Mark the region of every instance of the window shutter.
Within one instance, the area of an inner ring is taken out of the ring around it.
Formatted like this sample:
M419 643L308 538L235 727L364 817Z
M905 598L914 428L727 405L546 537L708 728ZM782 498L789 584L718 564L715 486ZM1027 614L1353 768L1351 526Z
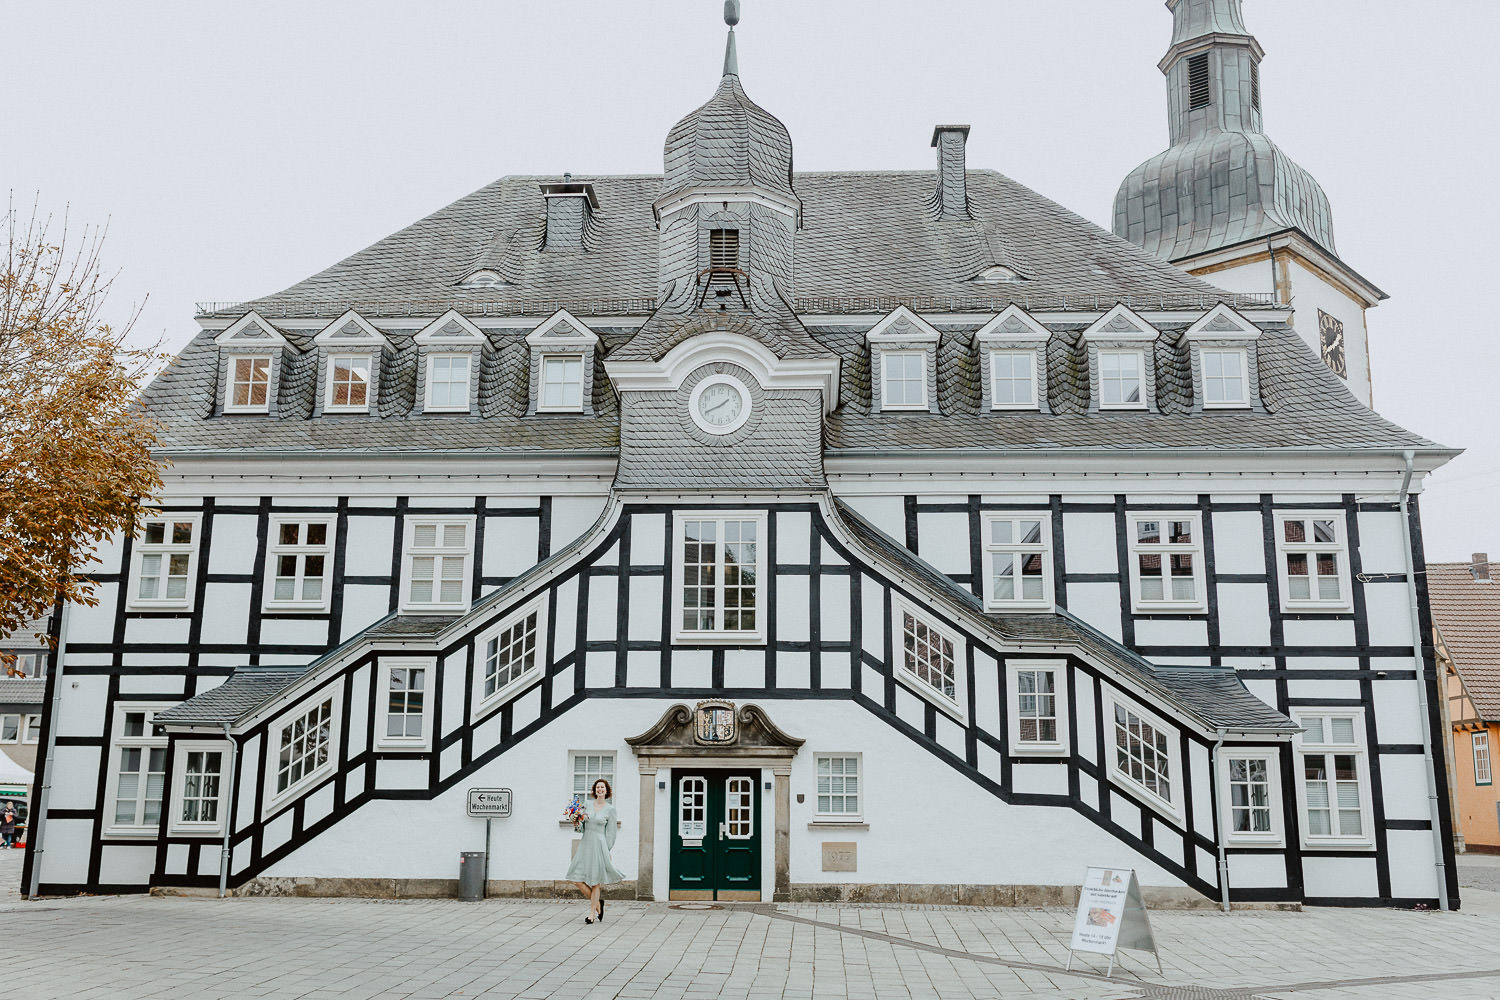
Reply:
M1210 96L1209 65L1207 52L1189 57L1188 62L1189 92L1189 110L1196 110L1207 106L1211 103Z

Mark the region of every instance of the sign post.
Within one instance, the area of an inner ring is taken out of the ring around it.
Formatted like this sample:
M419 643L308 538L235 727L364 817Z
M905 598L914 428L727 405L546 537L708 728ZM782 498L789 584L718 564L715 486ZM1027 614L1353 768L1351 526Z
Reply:
M1151 951L1161 973L1159 953L1149 922L1139 885L1133 869L1103 868L1089 867L1081 888L1067 966L1070 971L1074 951L1109 955L1108 977L1112 977L1114 963L1119 949Z
M510 818L512 805L512 790L507 788L469 788L467 795L467 815L476 818L484 818L486 822L485 835L485 882L489 881L489 867L491 843L491 825L494 818Z

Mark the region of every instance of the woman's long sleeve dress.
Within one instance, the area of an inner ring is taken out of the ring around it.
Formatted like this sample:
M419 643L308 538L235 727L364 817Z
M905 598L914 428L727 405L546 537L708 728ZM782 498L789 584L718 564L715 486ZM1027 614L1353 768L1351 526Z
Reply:
M625 876L612 865L609 854L617 835L617 815L613 804L608 804L602 809L592 812L592 805L586 806L586 816L583 822L583 835L566 874L566 879L588 885L611 884L624 880Z

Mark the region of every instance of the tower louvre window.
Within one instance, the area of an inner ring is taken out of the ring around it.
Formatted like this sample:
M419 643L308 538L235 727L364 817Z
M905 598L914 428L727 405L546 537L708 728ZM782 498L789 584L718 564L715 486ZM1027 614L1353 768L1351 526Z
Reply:
M1252 60L1250 70L1251 100L1252 108L1257 111L1261 111L1258 64Z
M710 267L715 269L724 268L738 269L739 265L739 231L732 229L715 229L709 233Z
M1189 110L1196 110L1207 106L1211 103L1210 92L1208 53L1203 53L1189 57L1188 62L1189 94Z

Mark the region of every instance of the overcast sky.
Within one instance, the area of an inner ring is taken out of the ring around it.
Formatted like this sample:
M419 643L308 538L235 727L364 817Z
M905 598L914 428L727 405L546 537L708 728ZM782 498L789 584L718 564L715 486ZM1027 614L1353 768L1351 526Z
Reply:
M284 288L504 174L659 172L666 129L713 92L722 60L721 0L508 0L504 2L92 2L0 0L6 42L0 64L0 187L75 224L109 222L106 262L120 271L110 313L120 319L149 295L137 330L177 348L193 335L195 301L247 299ZM1495 188L1500 3L1478 0L1245 0L1246 23L1268 52L1261 75L1267 134L1320 181L1331 199L1341 257L1392 297L1369 314L1376 409L1437 442L1469 450L1433 477L1422 501L1428 559L1459 560L1480 549L1500 556L1500 439L1495 422L1498 329L1488 299L1500 285L1494 241L1500 225ZM1169 43L1171 16L1159 0L745 0L738 49L746 92L789 126L799 170L931 168L934 123L971 123L969 166L997 169L1108 228L1113 195L1126 172L1167 145L1164 82L1155 65Z

